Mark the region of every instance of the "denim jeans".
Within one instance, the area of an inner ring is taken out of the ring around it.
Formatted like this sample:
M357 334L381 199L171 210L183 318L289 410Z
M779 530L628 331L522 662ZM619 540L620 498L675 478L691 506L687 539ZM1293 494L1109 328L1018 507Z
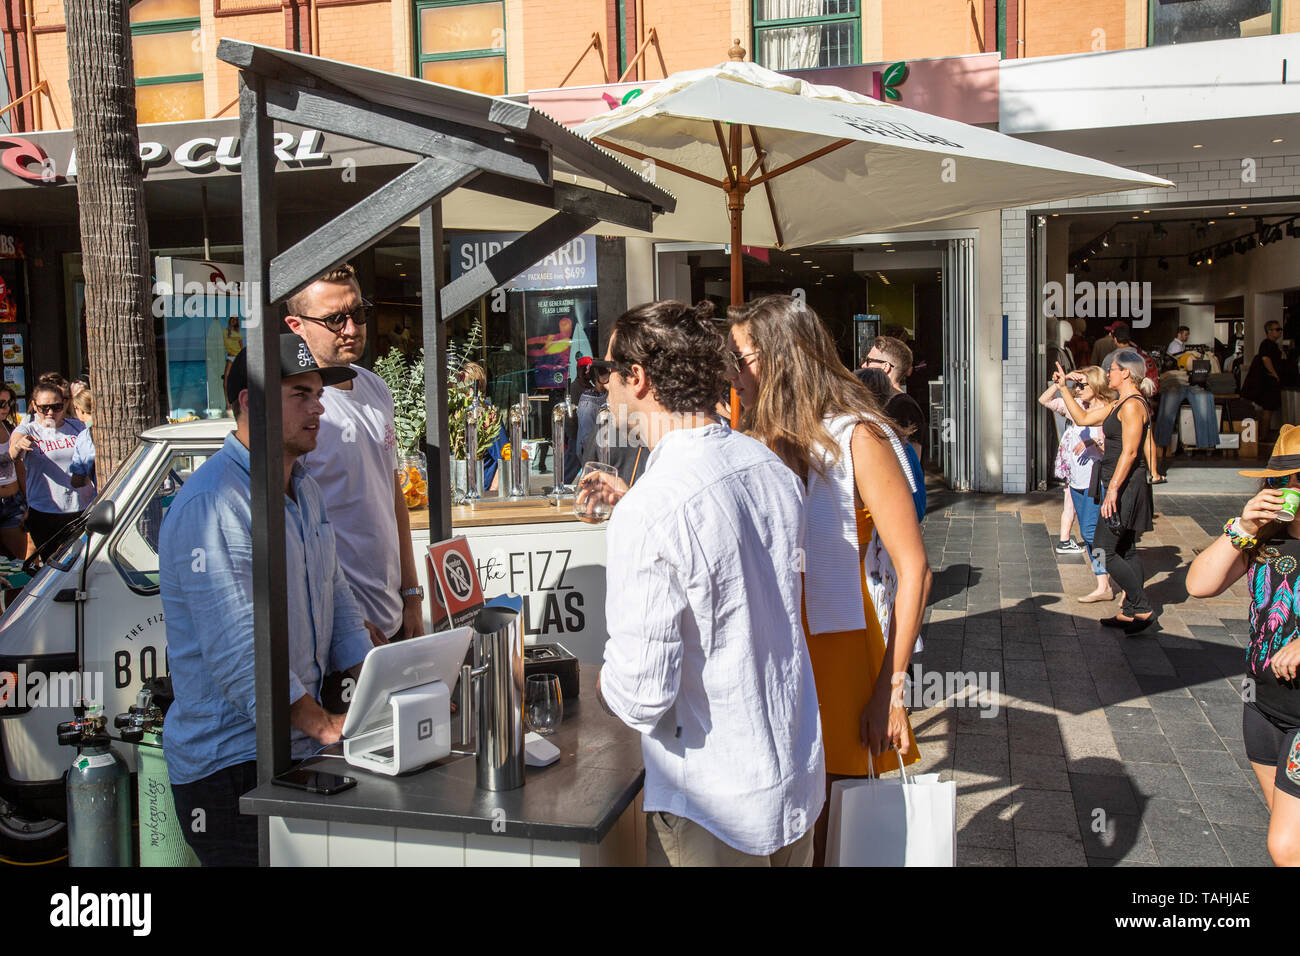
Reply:
M1195 425L1196 447L1203 449L1213 449L1218 447L1218 427L1213 393L1202 387L1172 385L1162 390L1154 427L1154 438L1157 445L1165 448L1170 444L1179 415L1179 411L1184 401L1191 405Z
M1106 573L1094 550L1094 537L1100 513L1100 504L1094 501L1086 489L1078 489L1071 487L1070 492L1079 526L1081 536L1087 549L1093 573L1100 576Z

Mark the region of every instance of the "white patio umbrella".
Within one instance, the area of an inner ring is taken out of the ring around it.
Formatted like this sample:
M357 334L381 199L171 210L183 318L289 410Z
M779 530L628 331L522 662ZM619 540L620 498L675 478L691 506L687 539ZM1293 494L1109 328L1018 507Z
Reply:
M731 243L733 305L741 302L740 244L789 248L989 210L1137 188L1173 186L1166 180L1013 138L997 132L916 111L834 87L818 86L749 63L732 61L712 68L675 73L632 102L580 125L575 132L643 164L647 175L678 198L677 210L656 220L654 236Z

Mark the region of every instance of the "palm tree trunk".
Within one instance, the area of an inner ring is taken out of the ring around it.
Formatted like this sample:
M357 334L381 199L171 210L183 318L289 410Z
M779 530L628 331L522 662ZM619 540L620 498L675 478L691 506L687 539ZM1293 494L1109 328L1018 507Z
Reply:
M97 471L105 479L129 454L142 430L161 422L142 165L140 166L128 0L65 0L70 87L77 157L77 183L86 306L86 320L91 386L95 399L95 435Z

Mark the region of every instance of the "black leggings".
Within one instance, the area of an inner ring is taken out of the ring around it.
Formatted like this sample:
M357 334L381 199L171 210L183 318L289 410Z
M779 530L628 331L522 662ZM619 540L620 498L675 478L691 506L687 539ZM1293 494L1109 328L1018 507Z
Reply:
M1112 530L1104 518L1099 518L1094 535L1093 548L1102 550L1104 570L1112 577L1112 583L1117 585L1126 593L1121 612L1129 616L1144 615L1152 609L1143 589L1144 573L1137 548L1139 533L1129 529Z

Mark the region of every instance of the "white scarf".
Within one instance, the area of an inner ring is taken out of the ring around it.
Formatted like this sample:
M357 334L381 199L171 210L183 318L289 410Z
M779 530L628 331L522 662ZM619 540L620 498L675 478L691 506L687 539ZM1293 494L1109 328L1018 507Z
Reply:
M806 501L806 524L804 597L811 635L866 629L858 566L859 545L855 509L855 484L851 440L859 419L850 415L826 419L826 427L840 449L839 461L833 464L830 452L823 452L828 471L826 479L814 470L809 473ZM867 587L886 641L897 588L897 575L875 529L863 556ZM875 419L871 419L886 432L912 492L917 489L901 442L892 429Z

